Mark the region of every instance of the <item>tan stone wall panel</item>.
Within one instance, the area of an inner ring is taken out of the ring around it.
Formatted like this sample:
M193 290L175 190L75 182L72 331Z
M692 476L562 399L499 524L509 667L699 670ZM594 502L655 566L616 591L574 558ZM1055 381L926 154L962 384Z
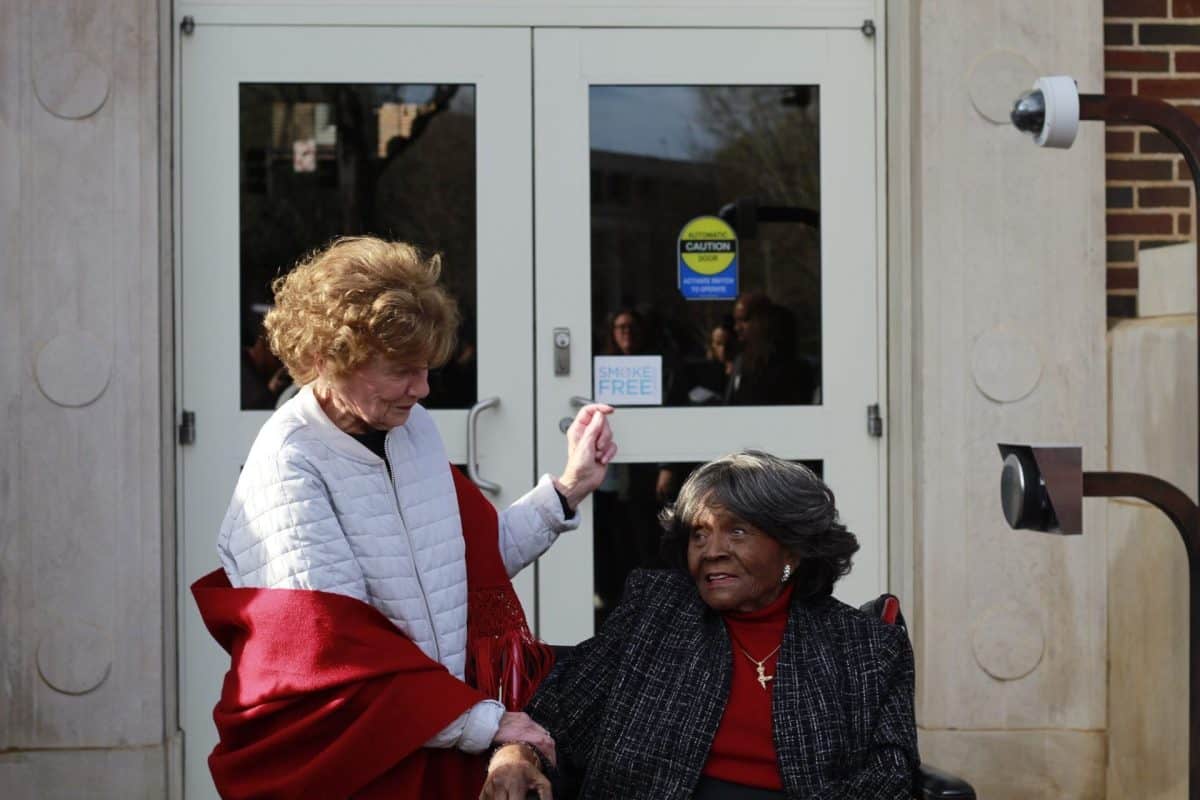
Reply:
M1057 728L1101 732L1105 727L1106 557L1103 507L1084 504L1085 536L1067 538L1008 530L999 508L999 441L1062 441L1083 443L1085 468L1102 468L1107 461L1104 332L1103 128L1084 125L1072 150L1042 150L1018 133L983 116L971 102L969 80L976 63L992 54L1013 54L1032 63L1039 74L1073 73L1085 92L1101 87L1100 9L1090 2L959 3L942 0L920 4L919 165L915 195L916 219L916 439L919 720L928 728L1009 730L1013 743L1028 737L1022 768L1036 775L1050 774L1049 751L1037 744ZM972 751L969 756L987 782L1012 772L1012 762ZM1021 797L1061 797L1047 784ZM1103 749L1096 769L1103 787Z
M20 465L22 442L20 404L27 373L23 357L19 305L22 284L23 218L20 206L24 164L21 158L25 135L25 115L32 90L23 78L22 65L27 58L27 16L21 4L0 2L0 250L0 443L0 583L0 671L0 747L12 742L16 731L29 730L30 706L15 699L30 696L33 682L32 656L14 643L29 640L31 620L16 612L29 590L29 571L19 568L29 560L30 540L22 532L22 491Z
M163 741L163 625L159 448L158 4L155 0L41 1L3 4L4 65L2 91L3 204L13 212L0 218L0 236L6 244L0 312L4 327L0 363L5 408L0 479L4 504L0 551L0 650L5 654L0 693L0 749L154 746Z
M1145 800L1187 800L1188 688L1188 575L1186 555L1174 527L1160 511L1139 502L1113 501L1109 505L1110 561L1110 665L1108 797L1115 799L1136 797Z
M1116 500L1109 502L1109 631L1111 644L1109 686L1109 796L1170 800L1187 797L1188 573L1184 547L1174 527L1161 512L1140 501ZM1188 315L1123 321L1110 332L1111 465L1116 470L1149 473L1170 481L1195 498L1197 474L1196 317Z
M1198 478L1196 457L1197 435L1196 316L1188 315L1123 321L1110 332L1111 451L1110 463L1113 470L1149 473L1173 483L1195 500Z
M1137 316L1141 318L1196 313L1197 302L1196 283L1196 244L1195 241L1143 250L1137 256L1136 276L1137 296Z
M922 760L970 781L979 798L990 800L1028 800L1032 798L1052 798L1056 800L1103 800L1105 793L1104 773L1106 738L1103 732L1060 730L970 731L931 731L923 729L919 731ZM1141 793L1120 796L1124 798L1144 798Z
M165 785L164 747L147 747L133 749L82 751L35 751L0 755L0 786L5 787L5 800L75 800L85 797L89 800L157 800L168 796Z

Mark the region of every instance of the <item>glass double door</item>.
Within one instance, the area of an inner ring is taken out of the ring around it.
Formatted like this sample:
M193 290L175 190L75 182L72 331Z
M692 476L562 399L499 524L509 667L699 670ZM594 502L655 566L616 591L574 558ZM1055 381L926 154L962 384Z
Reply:
M867 433L866 408L881 401L874 48L855 30L442 29L205 26L181 43L179 350L179 407L195 415L195 441L180 447L180 674L187 796L212 796L205 758L216 740L210 714L228 661L202 626L185 586L218 566L214 540L241 464L258 428L295 387L263 342L261 322L271 303L270 283L306 253L341 235L374 234L442 253L445 281L464 311L457 352L431 379L430 407L454 462L474 466L500 508L526 492L538 474L562 469L566 421L590 397L619 406L613 420L621 451L605 483L581 509L584 523L515 581L530 617L545 640L565 644L587 637L615 603L629 568L658 565L656 516L697 463L738 448L755 447L810 464L828 480L863 547L839 595L859 601L885 588L881 439Z

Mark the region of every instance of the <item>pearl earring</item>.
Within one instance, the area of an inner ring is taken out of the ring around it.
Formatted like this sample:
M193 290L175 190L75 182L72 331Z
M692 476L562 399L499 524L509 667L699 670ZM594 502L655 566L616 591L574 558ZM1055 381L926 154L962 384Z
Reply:
M782 575L781 583L786 583L791 576L792 572L792 568L790 564L785 564Z

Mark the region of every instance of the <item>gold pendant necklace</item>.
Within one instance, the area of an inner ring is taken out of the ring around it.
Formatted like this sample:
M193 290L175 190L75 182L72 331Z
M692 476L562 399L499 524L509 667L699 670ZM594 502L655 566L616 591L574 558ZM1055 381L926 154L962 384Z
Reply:
M749 660L755 664L757 672L757 680L762 688L766 691L768 682L774 679L774 675L767 675L765 669L765 663L780 650L780 644L761 660L756 659L743 647L739 643L738 647Z

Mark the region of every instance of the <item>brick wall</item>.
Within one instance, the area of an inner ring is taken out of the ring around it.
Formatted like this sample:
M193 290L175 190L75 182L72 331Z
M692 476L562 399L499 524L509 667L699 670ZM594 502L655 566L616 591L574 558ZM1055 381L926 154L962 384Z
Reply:
M1136 260L1140 249L1191 239L1195 201L1187 168L1175 149L1163 136L1146 127L1111 125L1106 129L1107 251L1108 314L1110 318L1135 316L1137 283ZM1131 94L1161 98L1188 109L1200 121L1200 0L1104 0L1105 94Z

